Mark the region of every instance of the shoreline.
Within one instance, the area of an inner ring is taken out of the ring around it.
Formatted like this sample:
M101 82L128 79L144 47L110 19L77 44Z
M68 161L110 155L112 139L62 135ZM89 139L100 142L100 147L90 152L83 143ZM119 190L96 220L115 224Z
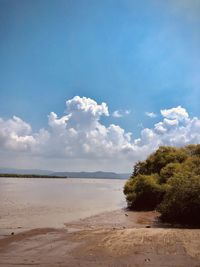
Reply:
M176 266L195 267L200 266L200 230L196 229L178 229L162 228L155 223L155 219L158 214L155 212L134 212L121 209L92 216L65 224L63 228L44 228L30 229L26 231L19 229L19 232L5 236L0 239L0 266L4 267L17 266L65 266L73 267L80 266L99 267L105 266L120 267L139 266L172 267Z
M41 179L39 178L44 179L68 179L68 177L64 176L55 176L43 175L27 174L0 174L0 179L3 178L15 178L17 179L22 178L31 179L29 178L34 179Z

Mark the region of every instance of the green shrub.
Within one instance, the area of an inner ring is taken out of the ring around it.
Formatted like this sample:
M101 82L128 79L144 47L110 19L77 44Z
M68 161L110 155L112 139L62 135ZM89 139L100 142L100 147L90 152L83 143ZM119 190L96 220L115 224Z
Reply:
M166 166L161 169L160 174L160 183L165 183L167 182L169 178L173 177L173 175L177 172L181 170L181 164L179 163L168 163Z
M135 164L132 176L130 178L126 183L124 187L124 193L126 196L128 207L135 210L149 210L158 209L161 214L161 220L168 222L175 222L193 224L200 224L200 145L189 145L183 148L167 147L161 147L154 153L149 156L145 161L141 161Z
M137 210L150 210L155 209L155 208L161 201L165 192L165 187L159 184L158 181L158 177L155 175L138 175L135 179L131 179L125 184L124 191L129 208Z
M132 176L132 177L136 176L140 174L150 175L155 173L160 174L160 172L167 164L172 163L180 163L184 162L187 157L188 157L186 149L182 149L173 147L166 146L168 147L161 146L156 152L152 154L144 161L143 162L139 161L139 162L135 164L134 169Z
M200 176L196 176L192 177L179 173L169 180L170 185L168 190L163 200L159 206L158 210L161 214L161 220L174 223L193 224L200 224Z

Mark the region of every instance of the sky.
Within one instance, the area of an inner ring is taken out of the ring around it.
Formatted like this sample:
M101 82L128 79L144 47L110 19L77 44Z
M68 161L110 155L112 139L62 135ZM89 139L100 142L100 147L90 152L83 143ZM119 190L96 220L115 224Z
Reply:
M200 24L200 0L103 0L99 1L87 0L0 0L0 167L49 169L59 171L94 171L98 170L122 172L131 172L135 162L143 159L161 145L171 145L180 146L192 143L200 143Z

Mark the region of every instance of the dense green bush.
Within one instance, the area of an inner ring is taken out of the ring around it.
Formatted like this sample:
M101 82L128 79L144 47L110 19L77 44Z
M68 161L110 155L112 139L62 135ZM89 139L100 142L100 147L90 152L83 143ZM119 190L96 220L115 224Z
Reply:
M124 192L127 196L127 201L129 208L135 209L138 210L150 210L155 209L155 208L161 201L165 192L165 190L164 186L159 184L158 181L158 177L155 175L140 175L140 174L134 179L132 179L127 182L124 188Z
M158 207L158 211L160 211L162 220L174 223L176 222L180 223L189 224L200 224L200 176L195 176L193 177L189 176L185 176L180 173L179 175L175 175L169 182L170 186L164 198L164 199Z
M126 196L128 207L135 210L148 210L157 209L161 214L161 220L169 222L174 222L194 224L200 224L200 145L190 145L183 148L167 147L160 147L156 152L152 154L144 161L136 163L134 167L133 173L130 178L126 183L124 187L124 193Z
M166 146L167 147L161 146L157 151L149 156L146 160L146 161L136 163L134 167L134 169L132 177L134 177L139 174L152 175L150 174L155 173L159 174L163 167L164 167L169 163L180 163L184 162L188 155L187 156L187 152L185 149Z
M181 164L179 163L168 163L166 166L161 169L160 174L160 183L165 183L167 182L169 178L171 178L174 174L175 173L179 171L181 171Z

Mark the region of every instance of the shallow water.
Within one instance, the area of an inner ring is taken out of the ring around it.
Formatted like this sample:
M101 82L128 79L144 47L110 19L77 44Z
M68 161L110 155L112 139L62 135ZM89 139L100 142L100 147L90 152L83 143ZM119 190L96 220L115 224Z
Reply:
M62 227L64 223L80 219L97 214L102 212L115 210L126 206L123 190L124 180L98 179L52 179L16 178L0 178L0 227L1 231L8 229L28 229L40 227Z

